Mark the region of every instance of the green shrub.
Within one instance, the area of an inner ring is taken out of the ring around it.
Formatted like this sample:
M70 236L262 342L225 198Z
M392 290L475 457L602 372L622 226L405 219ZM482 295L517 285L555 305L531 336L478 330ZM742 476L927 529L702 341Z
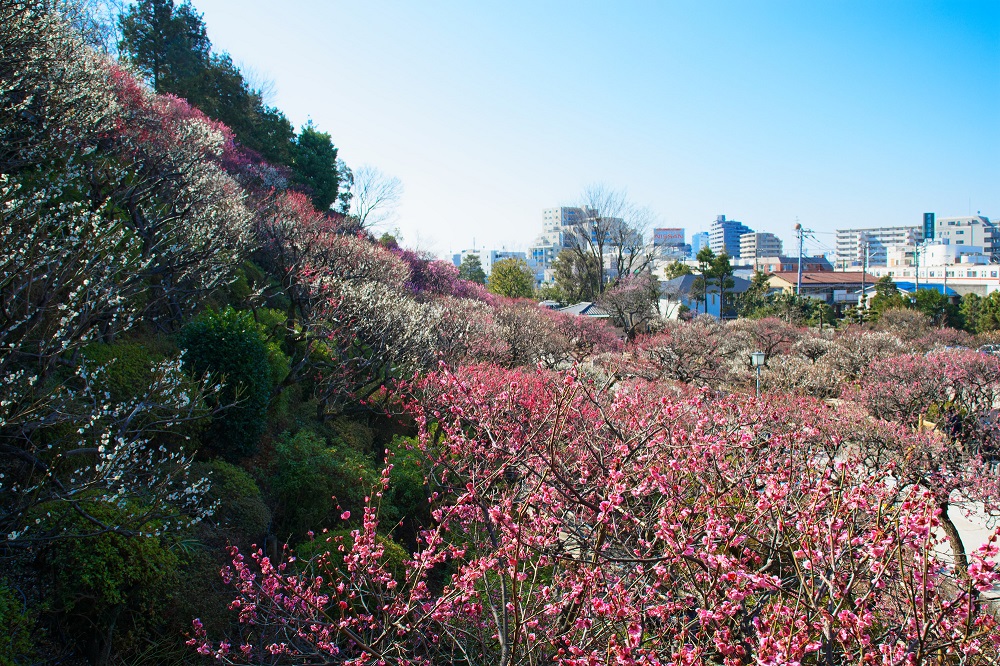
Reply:
M346 445L359 452L371 455L379 452L374 451L374 433L369 427L363 424L342 417L333 421L331 425L332 429L336 434Z
M11 666L33 662L32 655L34 651L31 634L34 622L29 613L21 596L5 584L0 581L0 666Z
M109 393L113 400L123 401L143 394L149 386L153 378L152 370L155 363L163 360L163 356L153 351L146 346L135 342L118 342L110 344L92 343L83 349L83 357L90 367L103 367L104 371L95 376L96 388L100 391Z
M176 349L171 350L163 340L145 337L142 341L122 341L111 343L91 343L81 351L93 388L98 395L104 395L116 402L125 402L148 395L151 390L160 391L153 388L155 367L167 358L168 354L176 355ZM204 404L199 404L201 416L207 417L176 423L166 429L161 429L155 439L157 445L171 441L182 444L190 439L196 439L207 424L208 411ZM176 412L172 407L168 412L149 409L143 411L134 425L139 426L141 421L172 420ZM190 395L198 394L199 388L193 379L186 379L182 389ZM52 437L75 433L77 426L72 424L66 432L50 433Z
M393 455L393 468L390 474L390 483L382 504L382 515L385 519L394 523L403 520L426 522L430 516L428 497L423 466L424 456L410 447L413 442L409 439L398 435L393 438L389 448Z
M260 309L256 314L258 320L257 327L265 342L271 375L272 386L277 386L284 380L291 370L290 359L282 350L282 344L284 340L285 322L285 313L276 310Z
M113 651L113 646L130 646L163 620L162 611L177 581L180 557L161 536L128 536L107 532L95 537L58 540L46 547L42 555L53 582L52 610L56 612L67 633L95 660L106 659ZM125 510L110 504L90 506L90 513L107 525L121 524ZM67 508L63 520L85 521ZM133 511L141 511L142 507L132 507Z
M277 502L276 512L280 535L289 534L300 537L310 530L318 532L321 528L341 525L337 506L359 516L366 495L370 492L379 475L367 458L347 446L329 446L323 438L310 430L304 429L292 436L286 433L277 439L275 450L275 467L272 486Z
M194 464L191 474L196 477L206 476L210 477L211 487L204 500L209 504L218 503L214 514L211 519L228 540L243 548L253 542L259 543L259 539L266 533L271 521L271 514L254 479L243 469L222 460L215 460L210 462Z
M269 360L270 353L258 326L249 313L227 308L220 313L209 312L187 325L181 333L179 344L186 351L185 362L196 375L208 374L222 383L222 390L214 406L225 406L213 419L211 424L202 439L209 447L231 459L235 459L255 453L267 423L267 412L274 383L272 366Z

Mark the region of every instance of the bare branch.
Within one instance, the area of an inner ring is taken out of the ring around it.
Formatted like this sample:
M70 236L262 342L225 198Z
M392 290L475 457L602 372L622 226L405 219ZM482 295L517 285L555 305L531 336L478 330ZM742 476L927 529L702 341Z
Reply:
M351 216L355 218L361 228L375 227L387 223L393 219L403 194L403 185L399 179L388 175L373 166L365 165L356 170L353 175L353 185L351 189Z

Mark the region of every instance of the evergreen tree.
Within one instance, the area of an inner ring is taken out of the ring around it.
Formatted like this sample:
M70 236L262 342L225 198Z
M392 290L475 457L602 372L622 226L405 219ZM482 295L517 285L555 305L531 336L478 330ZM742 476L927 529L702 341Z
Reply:
M959 308L950 302L946 296L935 289L920 289L915 293L914 305L917 310L927 315L935 325L954 325L959 317Z
M714 252L709 246L705 246L697 253L696 258L699 263L700 282L697 286L701 297L704 302L704 311L707 312L707 303L708 295L711 291L714 276L712 270L716 257Z
M315 207L321 211L328 211L338 198L340 176L337 157L338 150L333 144L329 134L319 131L310 120L302 129L295 144L293 166L294 180L305 189L310 196Z
M835 314L833 309L829 304L824 301L817 301L813 306L812 311L808 319L809 324L820 327L821 332L825 326L835 326Z
M691 267L676 260L666 266L664 270L665 279L670 280L684 275L688 275L692 274Z
M719 287L720 297L720 318L723 319L730 315L735 314L734 309L727 296L727 290L732 289L735 283L733 279L734 271L728 255L724 252L715 258L711 265L710 274L715 280Z
M459 277L462 279L484 285L486 284L486 276L479 257L474 254L468 254L462 260L459 270Z
M542 284L535 290L535 299L539 301L554 301L564 305L568 303L565 295L557 285L551 284Z
M962 296L959 308L964 327L968 332L973 333L978 332L978 322L982 304L982 298L976 294L969 293Z
M771 287L767 275L760 271L755 271L751 279L749 287L744 293L740 295L738 301L739 315L742 317L753 317L760 309L765 307L769 301L768 297Z
M994 291L984 298L980 300L978 313L976 319L976 331L980 333L988 332L1000 329L1000 291Z
M295 134L292 125L280 111L265 104L259 91L253 90L227 54L211 54L211 44L201 17L187 1L176 5L173 0L141 0L123 12L119 19L122 37L118 46L123 58L137 68L149 81L156 92L172 94L185 99L211 117L227 125L241 145L254 151L274 165L292 166Z
M119 21L122 36L118 49L137 69L149 79L155 91L161 93L183 94L204 69L208 61L211 46L203 21L188 1L176 6L172 0L140 0L122 14Z
M875 294L871 299L870 310L877 316L882 312L888 309L903 309L911 307L911 301L901 294L890 276L883 276L874 284Z
M292 165L295 135L293 126L279 110L266 106L258 92L252 90L241 73L227 54L212 55L198 79L187 89L178 92L211 117L224 123L232 130L237 141L243 146L256 152L273 164L287 166Z

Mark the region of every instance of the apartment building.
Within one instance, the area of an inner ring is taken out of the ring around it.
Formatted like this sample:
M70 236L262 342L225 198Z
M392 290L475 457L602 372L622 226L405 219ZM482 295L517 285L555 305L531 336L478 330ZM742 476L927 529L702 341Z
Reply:
M934 222L934 240L946 240L955 246L976 246L982 248L983 253L991 257L1000 257L1000 229L987 217L980 215L936 218Z
M923 228L919 225L907 226L878 227L851 229L837 229L836 234L836 261L839 268L858 267L864 264L866 243L868 248L868 265L886 265L886 247L893 245L902 245L918 243L923 240Z
M772 233L766 232L751 232L740 235L740 247L739 258L744 260L762 257L777 257L783 254L783 247L782 242L777 236Z
M710 227L709 236L709 245L714 253L718 255L725 253L731 258L740 258L740 240L742 235L752 233L754 231L741 222L734 220L727 220L725 215L719 215Z

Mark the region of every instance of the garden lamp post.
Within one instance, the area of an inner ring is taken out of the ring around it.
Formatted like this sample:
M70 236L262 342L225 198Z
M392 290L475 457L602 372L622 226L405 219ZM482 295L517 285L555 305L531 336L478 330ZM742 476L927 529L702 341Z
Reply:
M764 352L757 351L750 354L752 367L754 367L756 371L756 395L759 400L760 394L760 376L761 368L765 362L766 356Z

